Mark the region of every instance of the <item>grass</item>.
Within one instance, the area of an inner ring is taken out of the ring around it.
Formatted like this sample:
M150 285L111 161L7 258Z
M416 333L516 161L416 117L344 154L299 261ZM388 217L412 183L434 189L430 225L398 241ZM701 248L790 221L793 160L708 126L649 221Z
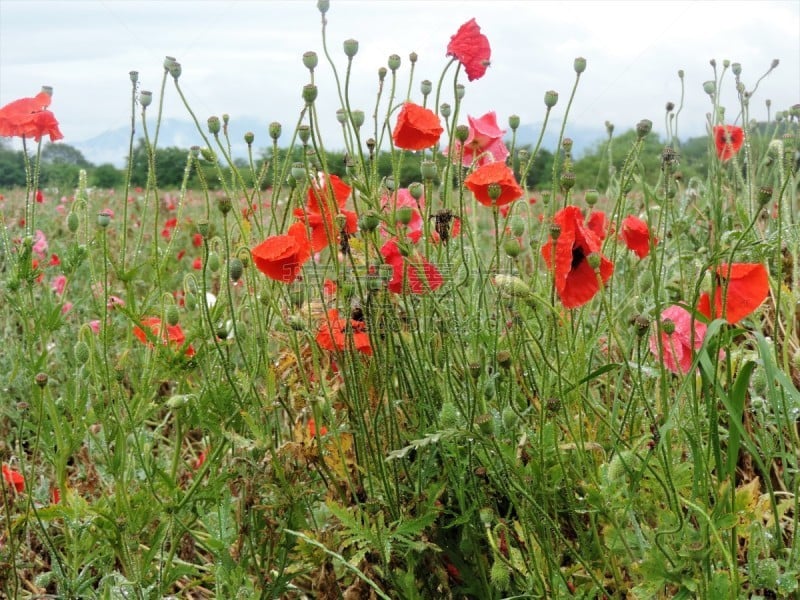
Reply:
M29 189L4 191L2 254L0 453L5 475L0 490L0 592L8 597L111 598L798 598L798 489L800 370L796 148L798 115L787 112L776 137L751 143L745 117L743 149L723 162L710 141L708 174L689 186L678 173L678 140L667 140L659 173L644 173L640 154L650 126L642 121L624 162L612 166L608 189L584 191L572 176L568 142L559 150L550 185L502 207L481 204L463 182L477 167L457 167L437 149L427 149L411 210L397 209L392 182L378 177L342 93L345 142L351 157L343 206L325 205L334 217L323 230L324 247L293 278L292 266L266 277L256 248L267 240L284 259L295 209L309 210L309 187L326 168L325 146L315 131L314 94L308 90L299 130L290 139L305 150L303 163L269 162L277 186L264 190L243 185L259 176L233 167L217 122L202 128L208 147L187 151L186 177L217 167L223 189L158 190L155 161L145 189L89 190L84 177L73 195L35 200L36 159L31 158ZM377 147L388 147L399 97L378 96L386 115L374 124ZM644 258L631 251L622 233L629 214L645 221ZM443 136L458 140L459 98L438 96L452 107ZM766 277L764 286L726 273L728 264L746 265ZM723 306L708 319L698 307L703 293L720 296ZM169 62L164 76L191 112L175 66ZM559 268L585 268L579 283L559 284ZM588 299L568 307L572 286L595 286ZM150 136L160 118L138 105ZM415 208L421 217L418 241L407 235ZM328 203L334 190L327 176L317 202ZM746 314L731 322L719 316L742 305ZM548 269L566 241L566 264ZM614 266L608 278L595 263L602 256ZM581 209L576 223L563 219L569 205Z

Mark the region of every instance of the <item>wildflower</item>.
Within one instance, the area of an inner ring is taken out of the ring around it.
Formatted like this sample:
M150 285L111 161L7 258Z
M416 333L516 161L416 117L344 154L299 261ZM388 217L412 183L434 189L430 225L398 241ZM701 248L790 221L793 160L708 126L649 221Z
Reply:
M51 280L51 290L58 295L62 295L66 287L67 283L67 277L62 274L55 277Z
M587 227L602 241L605 239L609 228L609 224L605 213L601 211L592 211L588 216L586 222Z
M447 55L455 58L464 66L469 82L483 77L490 63L491 51L488 39L481 32L474 18L463 24L451 38L447 48Z
M395 146L408 150L421 150L429 148L436 144L444 130L437 115L429 109L410 102L406 102L400 112L392 136Z
M387 194L382 197L381 202L381 208L386 211L398 213L401 208L410 209L411 213L410 219L406 225L409 231L419 231L422 227L422 218L420 211L424 205L424 196L416 201L407 188L399 188L395 194Z
M38 143L44 135L49 135L52 142L62 139L63 135L59 129L57 120L51 111L45 109L51 104L51 94L44 90L34 97L18 99L0 108L0 137L14 137L33 138Z
M161 318L155 317L147 317L142 319L141 323L148 331L150 335L137 325L133 329L132 334L143 343L152 346L151 342L148 338L160 339L163 344L181 347L185 344L185 336L180 325L174 325L162 324ZM190 344L185 350L186 356L190 357L194 355L194 350Z
M371 355L372 351L365 323L361 320L344 318L340 317L337 309L332 309L327 312L326 317L320 325L316 335L316 340L321 348L332 351L336 350L342 351L350 347L350 343L358 351L366 355Z
M35 197L35 201L38 203L43 203L44 201L44 197L43 193L41 189L37 189L37 191Z
M388 289L394 293L403 293L407 291L414 294L422 294L434 291L442 285L443 277L437 268L423 257L404 257L400 250L397 238L392 238L385 243L380 251L386 263L392 267L393 272L392 277L388 284Z
M556 213L553 224L558 227L559 234L556 240L550 238L540 251L548 269L554 271L555 287L563 305L568 308L574 308L584 304L593 298L600 288L599 278L604 283L609 279L613 271L613 263L600 253L601 241L598 235L585 225L580 209L574 206L568 206ZM600 259L596 272L589 264L586 258L593 254Z
M693 362L693 355L702 345L707 329L706 325L694 319L687 310L674 304L661 313L662 324L667 320L671 325L666 328L662 326L661 332L660 349L657 333L651 336L649 343L650 351L657 359L662 361L665 367L672 372L678 374L688 373Z
M718 158L724 162L729 160L735 156L740 150L744 140L744 132L742 128L730 125L713 126L713 132L715 145Z
M40 230L36 230L33 242L32 250L38 257L44 259L48 251L49 246L47 238L45 234Z
M724 318L730 323L735 323L752 313L767 297L769 290L769 282L768 273L764 265L757 263L735 263L719 265L715 270L717 283L714 290L713 309L711 305L711 298L708 292L704 292L699 299L697 310L709 319Z
M468 115L469 127L469 133L463 144L462 164L467 167L475 163L479 166L493 162L504 162L510 153L502 139L507 130L500 129L497 123L496 113L492 111L477 118ZM456 161L461 151L461 144L457 141L451 155L448 148L444 153L450 156L452 161Z
M263 273L272 279L286 283L290 283L295 280L305 262L311 256L312 246L310 241L307 237L305 227L302 223L296 223L289 227L287 234L272 236L254 248L251 252L255 266Z
M199 470L204 464L206 460L207 456L207 451L203 449L198 455L194 462L193 466L195 470Z
M478 201L485 206L502 206L515 200L523 195L523 191L518 184L511 169L504 162L495 162L481 166L470 174L465 180L465 184L473 193ZM499 186L499 193L496 197L492 197L497 190Z
M294 209L294 215L302 220L310 232L310 243L312 252L318 252L332 243L338 243L340 234L335 226L334 217L337 213L345 216L344 232L351 235L357 231L357 214L343 208L351 193L351 187L335 175L326 176L322 175L319 181L312 180L307 195L306 209ZM331 199L331 189L333 194Z
M640 258L644 258L649 254L651 237L654 245L658 241L651 234L647 225L644 221L630 214L622 220L620 237L627 247L632 251Z
M18 492L23 492L25 488L25 483L23 475L5 464L2 464L2 474L5 481L8 485L12 487Z
M203 237L201 233L198 232L193 234L192 241L192 245L195 247L201 247L203 243Z
M316 423L313 417L308 420L308 432L310 438L316 437L317 431ZM319 429L319 435L322 436L326 435L328 431L327 427L323 424Z
M201 270L202 268L202 258L198 257L193 260L192 267L195 270Z

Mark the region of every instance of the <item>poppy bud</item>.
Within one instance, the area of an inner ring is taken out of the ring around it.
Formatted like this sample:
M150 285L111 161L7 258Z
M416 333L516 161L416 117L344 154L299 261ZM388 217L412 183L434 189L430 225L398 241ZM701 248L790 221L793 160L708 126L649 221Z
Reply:
M760 206L763 206L770 202L774 191L772 186L763 186L759 188L758 195L758 199Z
M426 96L432 92L432 83L431 81L426 79L422 81L420 85L421 93L425 96Z
M520 243L517 239L513 238L505 239L504 246L504 251L508 257L513 258L517 258L522 250Z
M516 425L518 421L518 417L514 411L511 407L507 407L502 410L501 417L505 430L513 430Z
M238 257L234 257L229 260L228 269L229 275L232 281L236 282L242 277L243 271L244 266L242 261Z
M396 209L396 217L397 221L404 225L408 225L411 221L414 214L413 209L409 206L401 206Z
M492 508L487 507L479 509L479 518L482 524L486 527L490 527L494 519L494 514Z
M501 560L494 560L490 570L490 580L495 589L500 590L506 590L510 584L510 577L511 575L509 567Z
M633 323L638 337L643 337L647 332L649 328L650 322L646 316L642 315L638 315L633 318Z
M652 129L652 121L646 119L642 119L637 123L636 128L636 132L639 139L642 139L648 135Z
M597 252L593 252L586 256L586 261L589 267L596 271L600 267L601 263L601 255Z
M711 96L712 95L716 92L716 84L714 81L708 80L710 81L705 81L703 84L703 89L707 94Z
M493 420L491 414L482 414L475 418L475 422L478 426L481 432L485 435L489 435L493 434L494 430L494 425Z
M669 100L666 104L666 111L669 113L673 111L675 107L674 103L670 101Z
M451 401L444 401L441 407L439 415L439 421L442 427L446 429L455 427L458 425L459 415L456 407Z
M244 134L244 140L248 146L252 145L252 144L254 140L254 133L249 131Z
M219 118L215 116L208 117L207 123L209 132L213 135L219 134L221 127L221 123Z
M139 103L144 109L152 103L152 92L148 91L141 91L139 97Z
M506 350L497 352L497 361L499 366L504 369L509 369L511 365L512 361L512 357L510 352Z
M574 59L574 64L573 64L576 74L580 74L584 72L586 68L587 60L583 57L578 57Z
M282 132L282 125L278 122L271 122L268 127L269 136L273 141L277 141L280 137Z
M385 67L379 67L378 72L379 82L383 82L385 78L388 71Z
M179 314L178 307L174 304L169 304L165 311L165 316L167 323L171 326L176 326L179 321Z
M211 162L216 162L216 156L215 152L211 149L207 147L200 148L200 153L204 160Z
M225 113L222 114L222 119L223 127L227 128L230 118L229 114Z
M102 228L106 228L110 224L111 216L109 212L104 210L97 214L97 224Z
M366 232L371 232L375 230L380 223L380 219L376 211L372 210L368 210L360 217L358 225L360 230Z
M552 108L557 104L558 98L558 92L550 90L545 92L544 99L545 106L548 108Z
M388 66L391 71L394 72L400 67L401 63L401 57L396 54L391 54L388 59Z
M351 113L351 119L354 127L359 128L364 124L365 120L365 113L361 110L353 110Z
M303 65L312 72L317 67L318 63L318 57L317 53L312 51L308 51L303 54L302 59Z
M455 132L455 136L457 140L463 143L469 136L469 127L465 125L457 125Z
M418 59L418 57L417 53L412 51L409 55L409 61L410 61L412 65L416 63Z
M442 103L440 107L440 112L441 114L445 119L450 117L451 111L451 107L449 103Z
M319 11L324 16L329 9L330 5L330 0L318 0L317 3L317 7Z
M568 191L574 187L576 180L576 176L574 172L570 171L566 171L561 173L560 180L560 185L564 191Z
M208 268L213 272L217 272L221 266L220 259L218 254L214 252L209 254L207 264Z
M44 388L47 384L48 380L48 376L45 372L40 372L36 374L34 379L37 386Z
M526 163L530 156L530 152L526 149L523 148L518 151L518 158L520 163Z
M411 195L414 200L419 200L422 196L424 192L424 188L422 184L418 182L412 182L408 187L409 194Z
M433 161L426 160L421 162L420 168L420 172L423 180L428 181L432 181L437 177L438 173L438 169L436 165Z
M456 99L460 100L464 98L465 94L465 86L462 84L457 84L455 88L455 95Z
M672 320L667 318L662 321L662 329L665 334L670 335L675 332L675 324Z
M226 196L224 196L217 199L217 208L223 215L227 215L232 209L232 202L230 198Z
M359 44L357 40L353 39L348 39L343 42L343 46L344 52L347 57L352 59L357 53L359 48Z
M138 71L133 70L129 72L129 75L131 83L136 84L138 81Z
M297 130L298 136L303 145L307 145L310 138L311 129L308 125L300 125Z
M76 361L80 364L85 364L89 360L90 356L90 351L89 347L87 343L81 340L80 340L74 345L73 350Z
M302 94L303 99L307 105L311 105L316 100L318 93L317 86L313 84L308 84L303 87Z
M79 227L80 221L79 216L74 212L69 212L67 219L67 226L70 232L75 233Z
M524 234L525 228L525 224L523 219L518 215L514 215L510 221L510 227L512 235L516 237L520 237Z
M599 196L598 191L594 189L590 189L585 192L585 202L589 207L593 207L597 203Z
M573 145L573 141L572 139L567 137L562 140L562 147L567 154L571 153L571 152Z
M515 115L510 115L508 119L509 127L513 130L511 131L516 131L518 128L520 124L520 118L518 115L514 114Z
M210 230L210 225L209 221L205 220L201 220L197 222L197 229L200 234L204 239L208 239L209 234Z

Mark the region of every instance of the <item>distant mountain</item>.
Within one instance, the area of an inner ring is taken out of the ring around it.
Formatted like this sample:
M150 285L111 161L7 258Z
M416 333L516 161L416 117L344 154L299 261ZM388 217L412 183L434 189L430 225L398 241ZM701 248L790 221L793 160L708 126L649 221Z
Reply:
M119 168L125 167L130 140L130 128L124 127L107 131L85 141L70 144L80 150L88 161L96 165L109 163ZM243 139L246 132L250 131L255 134L254 152L258 153L261 149L270 145L267 129L268 125L254 118L232 119L229 126L229 138L231 142L231 151L234 158L247 157L247 146ZM163 119L159 131L158 148L175 147L187 149L194 145L205 146L204 141L193 122L177 119ZM137 122L134 145L145 136L141 125ZM148 134L151 140L155 134L154 124L148 124ZM203 133L209 137L205 122L201 122Z
M109 163L119 168L125 167L130 138L130 128L122 127L117 129L104 132L88 140L71 144L80 151L87 160L96 165ZM259 156L262 149L272 145L267 132L268 124L255 118L232 118L229 127L232 154L234 158L247 158L247 147L243 139L245 133L249 131L255 133L254 152ZM204 142L195 125L189 121L177 119L164 119L159 130L158 147L163 148L170 147L189 148L194 145L203 146ZM606 138L605 130L572 124L568 124L565 135L573 139L573 156L579 158ZM521 125L517 130L517 147L528 144L534 145L538 138L541 127L541 123ZM551 152L556 150L561 124L552 120L548 125L541 147ZM143 135L141 125L137 123L134 146ZM155 135L154 125L148 125L148 133L151 138ZM207 135L205 122L201 122L203 132Z

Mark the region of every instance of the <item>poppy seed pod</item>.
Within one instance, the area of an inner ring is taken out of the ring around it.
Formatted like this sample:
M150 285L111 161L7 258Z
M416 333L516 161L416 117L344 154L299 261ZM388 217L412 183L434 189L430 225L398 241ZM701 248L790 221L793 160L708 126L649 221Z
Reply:
M217 199L217 208L223 215L227 215L232 209L232 201L228 196L224 196Z
M43 388L47 385L48 379L48 374L41 372L36 374L34 379L36 384L41 388Z
M763 186L759 188L758 195L758 200L760 205L763 206L770 202L774 191L772 186Z
M301 183L305 181L306 177L306 172L304 164L301 162L294 162L291 167L290 171L291 175L297 182Z
M400 67L401 63L401 57L396 54L391 54L388 59L388 66L391 71L394 72Z
M462 84L457 84L455 88L455 97L459 100L463 99L465 95L465 86Z
M411 64L415 64L417 62L418 58L418 57L417 53L412 51L409 55L409 62L410 60Z
M662 329L665 334L670 335L675 332L675 323L671 319L667 318L662 321Z
M276 122L271 122L268 127L269 136L273 141L277 141L280 137L282 132L282 127L280 123Z
M599 269L601 262L601 255L597 252L591 252L586 258L586 262L591 269L595 270Z
M170 75L176 80L179 78L182 72L182 68L180 63L176 62L170 66L169 71Z
M636 132L639 139L643 139L645 137L651 132L652 128L652 121L646 119L642 119L637 123L636 128Z
M317 53L312 51L308 51L303 54L302 59L303 65L312 72L317 66L318 64L318 57Z
M219 118L215 116L212 116L207 119L208 131L213 135L218 135L221 129L221 123Z
M381 67L378 69L378 73L379 81L383 82L385 78L388 71L387 71L386 67Z
M343 47L345 55L349 58L353 58L357 53L359 48L359 44L357 40L353 39L348 39L343 42Z
M319 11L322 15L326 14L330 7L330 0L318 0L317 3L317 7Z
M574 69L576 74L580 74L584 72L586 68L587 62L584 57L578 57L574 59Z
M361 110L353 110L351 113L351 119L354 127L359 128L364 124L365 120L365 113Z
M673 111L675 107L675 105L673 102L669 101L668 100L665 107L667 112L669 113Z
M138 81L138 71L133 70L129 72L130 81L135 85Z
M548 108L552 108L557 104L558 98L558 92L551 90L545 92L544 99L545 106Z
M571 152L573 145L573 141L571 138L567 137L562 140L562 147L566 154L572 153Z
M422 196L424 192L424 188L422 184L418 182L412 182L408 187L408 191L414 200L419 200Z
M307 105L311 105L316 99L318 94L318 90L316 85L312 84L308 84L303 87L302 94L303 99Z
M637 336L642 337L646 334L648 330L650 325L650 321L646 316L642 315L637 315L633 320L633 324L635 328Z
M469 136L470 130L467 125L457 125L455 132L455 136L458 141L463 143Z
M736 62L731 64L731 69L733 74L738 77L741 73L742 69L740 63Z
M347 115L345 110L341 108L336 110L336 119L340 124L344 124L345 123L347 119Z
M510 115L508 119L509 127L513 130L511 131L516 131L518 128L520 124L520 117L517 115Z
M310 138L311 131L309 125L300 125L297 130L298 136L300 140L303 145L307 145Z
M420 85L421 93L425 96L426 96L432 92L432 83L431 81L426 79L422 81Z
M563 190L567 191L571 190L574 186L576 181L576 177L574 172L570 171L566 171L561 174L560 179L560 184Z
M177 63L176 59L174 57L170 56L166 56L163 62L163 64L165 71L169 71L171 66Z
M396 217L398 222L404 225L409 225L414 215L413 209L409 206L401 206L396 209Z
M593 189L590 189L585 192L585 202L589 207L593 207L597 202L599 198L599 194L597 190Z
M440 111L441 115L445 118L449 118L449 117L451 113L451 108L450 104L446 103L442 103L440 107Z
M426 160L421 162L420 168L420 172L423 180L430 181L435 179L438 174L438 170L436 164L432 161Z
M716 91L716 84L714 81L708 80L710 81L705 81L703 84L703 91L709 95L713 95Z
M244 134L244 140L249 147L254 141L254 133L249 131Z
M111 214L106 210L104 210L97 214L97 224L102 228L106 228L110 223L111 218Z
M152 92L148 91L141 91L139 97L139 103L144 109L152 103Z

